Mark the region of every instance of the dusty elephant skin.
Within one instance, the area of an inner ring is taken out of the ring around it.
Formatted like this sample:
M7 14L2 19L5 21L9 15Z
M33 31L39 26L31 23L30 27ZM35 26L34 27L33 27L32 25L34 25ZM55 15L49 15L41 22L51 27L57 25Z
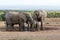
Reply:
M33 21L31 15L27 14L23 12L9 12L11 11L7 12L6 11L5 18L7 26L7 30L11 30L10 31L14 29L14 24L19 24L19 30L21 31L25 30L24 23L30 23L31 24L31 28L32 26ZM27 31L29 27L28 25L27 29Z
M38 21L36 22L41 22L41 27L37 26L38 31L39 29L42 30L44 29L43 26L43 22L47 16L47 12L44 10L35 10L34 13L34 18L33 16L34 20Z

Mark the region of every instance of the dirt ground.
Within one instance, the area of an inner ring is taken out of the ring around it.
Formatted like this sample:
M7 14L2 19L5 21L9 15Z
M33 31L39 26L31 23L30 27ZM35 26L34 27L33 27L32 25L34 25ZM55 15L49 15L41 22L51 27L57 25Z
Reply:
M33 32L23 31L25 32L13 31L12 32L6 31L6 28L5 30L6 27L5 22L1 21L0 22L0 40L60 40L60 24L59 20L60 20L59 18L56 19L52 18L48 19L50 18L47 18L44 25L44 29L45 30L41 31L36 32L38 31ZM19 25L15 26L16 31L18 27L18 26Z

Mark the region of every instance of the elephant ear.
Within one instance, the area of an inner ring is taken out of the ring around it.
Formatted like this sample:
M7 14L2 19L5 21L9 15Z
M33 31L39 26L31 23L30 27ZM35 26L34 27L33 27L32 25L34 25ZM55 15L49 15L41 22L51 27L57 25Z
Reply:
M28 20L31 24L33 21L33 19L31 15L30 14L26 14L27 22Z
M26 14L26 18L28 19L32 19L32 16L30 14Z
M34 13L33 18L35 20L37 20L37 17Z

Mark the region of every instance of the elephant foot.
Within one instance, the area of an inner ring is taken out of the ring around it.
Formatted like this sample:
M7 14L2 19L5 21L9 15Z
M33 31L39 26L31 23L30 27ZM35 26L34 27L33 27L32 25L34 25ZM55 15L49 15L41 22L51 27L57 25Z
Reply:
M8 31L8 29L5 30Z
M30 31L34 32L35 30L34 29L30 29Z
M14 29L13 28L10 28L6 29L6 31L14 31Z
M28 30L26 26L24 29L24 31L27 31Z
M8 31L14 31L14 29L8 29Z
M19 29L19 31L23 31L23 29Z
M19 28L19 31L23 31L23 28Z
M40 27L39 28L38 26L37 31L40 31Z
M27 27L27 31L30 31L30 27Z
M45 28L41 28L39 29L43 31L44 29Z
M35 27L35 31L40 31L40 29L36 28Z
M13 31L16 31L15 27Z

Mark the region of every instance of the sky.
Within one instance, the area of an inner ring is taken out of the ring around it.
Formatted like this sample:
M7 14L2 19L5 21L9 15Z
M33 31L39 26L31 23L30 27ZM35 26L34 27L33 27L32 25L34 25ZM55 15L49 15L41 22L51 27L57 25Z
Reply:
M0 0L0 10L11 10L9 9L16 10L35 10L39 9L52 10L60 10L60 0Z

